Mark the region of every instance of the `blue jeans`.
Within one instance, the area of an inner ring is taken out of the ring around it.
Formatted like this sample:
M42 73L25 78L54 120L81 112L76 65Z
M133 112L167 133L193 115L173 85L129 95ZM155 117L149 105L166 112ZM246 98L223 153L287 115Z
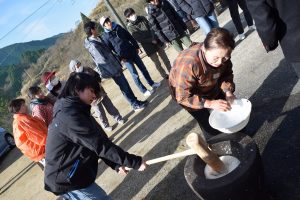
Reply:
M62 199L67 200L106 200L112 200L101 187L94 183L89 186L85 188L72 191L66 193L62 195L61 196Z
M120 75L112 77L115 82L119 87L122 93L130 104L132 106L138 105L138 101L129 85L129 84L125 77L123 73L120 74Z
M147 91L146 87L144 86L140 80L138 73L134 65L134 62L138 68L139 68L147 82L151 87L154 83L154 82L150 76L149 73L146 68L143 62L137 53L133 58L129 59L126 59L126 62L124 62L125 65L131 74L132 77L135 83L141 92L144 93Z
M216 28L219 27L218 21L216 16L214 12L214 10L213 10L205 16L201 17L199 17L195 18L196 21L200 27L205 33L205 35L206 35L210 32L212 28Z

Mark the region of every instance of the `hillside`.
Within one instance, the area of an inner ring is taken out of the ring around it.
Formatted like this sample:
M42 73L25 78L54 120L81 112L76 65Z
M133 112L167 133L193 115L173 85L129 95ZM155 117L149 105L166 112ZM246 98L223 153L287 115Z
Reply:
M64 33L62 33L43 40L39 40L22 43L18 43L7 46L0 49L0 67L7 66L14 64L19 64L21 61L21 55L26 52L29 51L36 51L42 49L47 49L51 46L55 44L56 41L64 35Z
M41 85L40 80L41 75L46 71L56 71L58 75L61 79L67 79L69 73L68 66L71 59L78 59L86 66L93 67L94 64L88 52L83 46L83 42L86 36L83 30L83 24L81 22L74 31L63 34L60 34L44 40L38 41L33 41L25 43L14 44L0 49L0 77L0 126L5 128L11 130L12 115L8 113L7 104L11 99L18 97L27 98L28 88L33 85ZM137 0L133 1L127 0L111 0L110 2L124 21L123 12L126 8L131 7L135 9L138 14L145 15L144 7L145 5L145 0ZM101 1L92 11L88 16L92 20L98 22L100 17L104 15L112 16L108 11L104 3ZM10 56L1 64L2 60L11 52L13 52L11 56ZM28 62L22 64L25 59ZM45 89L43 85L41 89ZM33 57L34 62L31 62ZM23 58L25 54L27 57Z
M31 77L24 77L22 90L21 91L21 95L25 97L30 86L40 84L40 78L43 72L55 70L61 79L66 79L69 73L68 66L71 59L78 59L86 66L94 67L94 64L89 54L83 45L84 40L86 36L83 30L83 26L82 21L74 31L70 32L63 37L54 45L50 48L41 56L37 62L31 65L27 72ZM123 13L126 8L131 7L135 9L138 14L145 15L144 6L146 1L142 0L138 0L134 1L124 0L116 1L118 0L111 0L110 2L116 10L118 14L122 17L124 22ZM100 17L104 15L112 16L106 8L104 3L100 2L94 9L88 17L93 21L98 22Z
M6 63L0 67L0 117L0 126L6 129L11 132L11 120L12 115L8 111L7 106L10 100L19 96L20 96L20 91L22 87L24 76L28 76L26 70L42 56L49 47L54 45L58 39L61 38L68 34L63 33L43 40L14 44L0 49L1 56L0 57L0 62ZM10 56L6 55L10 54Z

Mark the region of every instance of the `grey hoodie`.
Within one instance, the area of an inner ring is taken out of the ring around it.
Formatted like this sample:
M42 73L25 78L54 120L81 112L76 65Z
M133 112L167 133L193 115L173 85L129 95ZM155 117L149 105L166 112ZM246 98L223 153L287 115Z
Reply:
M113 55L110 49L106 45L100 38L99 38L90 37L85 39L84 44L85 48L88 50L92 57L96 65L97 66L93 69L98 72L101 78L110 78L114 77L118 75L122 72L122 66L118 59Z

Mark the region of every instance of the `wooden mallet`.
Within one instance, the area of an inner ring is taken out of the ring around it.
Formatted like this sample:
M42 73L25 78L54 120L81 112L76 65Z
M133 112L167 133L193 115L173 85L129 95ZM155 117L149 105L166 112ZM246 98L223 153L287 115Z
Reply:
M151 165L157 163L181 157L185 157L185 156L197 154L200 158L214 170L217 172L222 173L220 172L225 172L225 167L223 163L215 153L208 149L208 145L206 143L198 134L194 133L190 133L187 137L186 142L190 149L177 153L172 154L154 159L148 160L146 162L147 165ZM126 170L130 170L132 168L125 167Z
M224 164L216 154L209 149L207 144L198 134L194 133L191 133L187 136L186 141L187 145L208 165L215 171L219 173L221 173L226 172L226 168Z

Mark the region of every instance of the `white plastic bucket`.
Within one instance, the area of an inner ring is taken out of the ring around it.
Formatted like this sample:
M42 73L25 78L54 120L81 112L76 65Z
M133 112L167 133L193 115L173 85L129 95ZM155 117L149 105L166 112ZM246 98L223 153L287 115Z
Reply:
M239 131L245 127L248 124L252 107L252 105L250 101L246 99L236 99L231 106L233 108L229 111L223 112L224 111L213 110L210 115L209 120L209 124L214 128L224 133L234 133Z

